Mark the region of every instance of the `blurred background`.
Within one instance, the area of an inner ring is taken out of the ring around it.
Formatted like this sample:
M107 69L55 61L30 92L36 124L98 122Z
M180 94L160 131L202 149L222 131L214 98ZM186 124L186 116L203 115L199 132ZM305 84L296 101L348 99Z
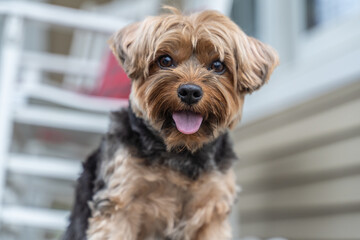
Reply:
M233 133L235 149L240 159L236 166L237 178L242 190L231 216L235 239L250 239L339 240L360 240L360 27L360 1L356 0L170 0L48 0L2 1L0 6L0 240L42 240L59 239L66 226L74 195L74 183L81 170L81 162L96 147L107 128L109 111L126 106L130 84L125 74L110 53L106 42L111 34L127 24L161 12L161 4L169 4L188 12L206 9L216 9L231 17L246 33L272 45L280 55L281 63L266 86L246 98L242 123Z

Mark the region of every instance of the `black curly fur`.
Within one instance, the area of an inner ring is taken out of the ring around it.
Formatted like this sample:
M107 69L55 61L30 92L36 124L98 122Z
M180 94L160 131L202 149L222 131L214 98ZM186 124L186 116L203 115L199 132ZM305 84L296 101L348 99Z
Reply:
M75 201L70 218L70 224L64 236L63 240L86 240L86 231L88 227L88 218L90 217L91 213L90 209L88 205L88 201L91 200L94 193L94 182L96 178L96 170L98 165L101 160L100 153L100 148L89 156L87 160L83 164L83 171L77 182Z

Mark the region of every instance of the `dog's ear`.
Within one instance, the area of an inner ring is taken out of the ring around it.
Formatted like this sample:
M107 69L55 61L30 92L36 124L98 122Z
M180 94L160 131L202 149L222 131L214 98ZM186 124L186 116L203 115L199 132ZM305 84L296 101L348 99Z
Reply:
M270 76L275 68L279 63L278 55L274 49L268 45L263 43L256 39L248 36L242 33L241 39L237 44L235 54L237 61L237 78L238 88L241 93L250 93L258 89L265 83L269 80Z
M113 53L130 78L134 79L138 77L139 67L136 63L138 60L138 55L134 49L136 49L136 41L138 37L139 33L140 21L129 25L120 30L113 35L108 41L108 43Z

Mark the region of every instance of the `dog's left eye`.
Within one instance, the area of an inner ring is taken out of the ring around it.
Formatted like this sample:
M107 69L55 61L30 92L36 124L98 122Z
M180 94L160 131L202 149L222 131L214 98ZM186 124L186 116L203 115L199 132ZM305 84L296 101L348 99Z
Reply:
M164 56L160 56L158 60L158 65L161 66L159 67L164 69L169 68L176 66L174 64L174 63L173 59L168 55L162 55Z
M225 64L218 60L215 61L211 63L213 64L210 65L209 70L213 70L215 73L220 74L224 73L224 72L226 69Z

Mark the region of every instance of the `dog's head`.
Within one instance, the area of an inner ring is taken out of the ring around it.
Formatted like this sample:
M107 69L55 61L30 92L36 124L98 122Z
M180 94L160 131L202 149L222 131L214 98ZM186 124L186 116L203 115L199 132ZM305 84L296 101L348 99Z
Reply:
M188 16L183 16L176 10L172 9L171 14L147 18L143 21L128 26L116 33L110 40L110 45L114 53L132 81L132 91L130 96L131 106L136 115L150 124L162 137L168 148L180 150L186 148L190 151L194 151L236 124L240 119L245 95L260 88L269 78L272 72L278 63L278 57L275 51L270 47L253 38L249 37L233 22L227 17L215 11L206 11Z

